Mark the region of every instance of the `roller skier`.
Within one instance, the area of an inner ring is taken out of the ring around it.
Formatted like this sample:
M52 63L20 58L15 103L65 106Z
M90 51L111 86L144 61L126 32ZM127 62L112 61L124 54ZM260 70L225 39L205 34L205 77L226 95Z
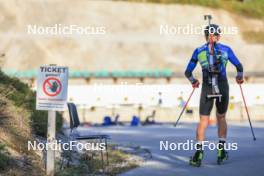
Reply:
M216 106L216 113L218 128L218 133L219 141L218 146L217 163L222 164L228 157L228 153L224 148L226 141L227 134L226 113L228 108L229 98L229 86L227 77L226 72L226 67L229 60L236 68L237 72L236 81L238 84L242 84L244 82L243 77L243 67L242 65L230 47L226 45L219 43L221 31L219 26L215 24L211 24L210 21L212 17L208 14L205 18L209 19L209 24L204 30L206 42L205 44L195 50L189 62L185 72L185 75L191 83L194 88L198 88L200 83L193 75L192 73L196 66L199 61L202 69L202 75L203 79L202 84L202 89L201 93L199 111L200 117L200 121L197 127L196 134L196 138L197 142L196 147L196 151L193 157L191 157L190 162L191 165L199 167L201 163L204 156L204 151L203 142L205 139L205 132L208 126L210 114L213 107L214 101Z

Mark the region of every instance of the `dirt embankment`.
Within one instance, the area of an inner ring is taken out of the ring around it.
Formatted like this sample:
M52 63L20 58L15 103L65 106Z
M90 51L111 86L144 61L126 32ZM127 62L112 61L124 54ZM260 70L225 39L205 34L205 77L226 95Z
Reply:
M203 14L212 14L214 18L213 21L223 26L233 26L238 27L238 34L234 35L226 35L222 37L223 43L230 45L246 67L245 71L263 71L263 61L264 47L260 44L248 44L242 39L241 32L251 30L259 31L264 29L264 21L249 19L232 14L223 10L218 10L196 6L184 5L166 5L124 2L96 1L85 1L81 0L73 1L50 0L46 1L28 1L25 3L21 0L11 0L9 1L0 1L0 53L5 53L5 57L1 57L3 68L20 70L33 69L37 68L40 64L51 64L66 65L71 67L71 69L106 70L131 70L160 69L167 68L177 71L183 71L194 49L205 42L203 35L186 35L182 34L170 35L160 35L160 26L165 25L172 26L203 25L206 23L203 19ZM54 26L54 24L86 26L95 27L104 27L106 35L81 35L64 37L51 35L31 35L27 34L27 25L50 26Z

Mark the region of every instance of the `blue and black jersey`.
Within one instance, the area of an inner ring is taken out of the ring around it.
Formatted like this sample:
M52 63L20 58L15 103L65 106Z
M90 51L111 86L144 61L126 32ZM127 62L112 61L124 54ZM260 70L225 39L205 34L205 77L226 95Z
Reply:
M216 43L214 46L214 51L216 58L220 61L219 64L219 77L218 75L219 80L227 80L226 71L226 67L229 60L236 68L238 73L238 75L243 76L243 69L242 65L238 59L233 52L231 48L227 46L220 43ZM194 80L192 73L195 68L197 64L197 62L199 62L202 68L203 76L203 80L204 80L208 77L209 61L208 62L209 54L209 44L207 43L202 46L196 49L195 50L189 62L185 72L185 76L192 82L192 80Z

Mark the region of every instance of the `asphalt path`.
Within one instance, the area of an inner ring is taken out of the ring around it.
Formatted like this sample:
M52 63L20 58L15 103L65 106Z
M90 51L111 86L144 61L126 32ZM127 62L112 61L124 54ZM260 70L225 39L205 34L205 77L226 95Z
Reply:
M157 176L205 176L205 175L224 176L236 175L243 176L263 176L264 174L263 168L264 158L264 123L253 123L257 140L253 141L250 129L247 122L239 123L231 123L228 127L228 143L237 143L237 150L229 150L229 159L222 165L217 165L217 150L211 150L206 146L204 159L200 168L193 167L189 165L189 159L193 154L195 150L183 150L183 147L179 148L175 150L175 145L189 141L190 143L195 140L195 133L196 123L180 123L178 127L176 128L171 125L160 125L132 127L126 126L96 127L92 127L86 128L80 127L80 132L89 134L94 133L102 133L111 135L111 142L127 145L137 145L150 150L153 157L145 162L139 167L122 174L122 176L144 176L148 175ZM208 141L217 143L217 126L210 126L206 133L207 139ZM165 150L164 144L161 151L160 144L162 140L164 143L168 142L171 146L170 150Z

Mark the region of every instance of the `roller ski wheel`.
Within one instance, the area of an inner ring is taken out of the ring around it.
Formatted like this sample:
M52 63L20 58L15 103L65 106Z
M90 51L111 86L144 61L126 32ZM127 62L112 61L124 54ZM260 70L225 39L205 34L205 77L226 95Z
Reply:
M196 167L200 167L202 162L203 156L203 151L196 151L196 152L194 156L190 158L189 164L192 166Z
M224 162L225 161L228 159L228 152L227 152L224 150L218 150L217 164L220 165L222 165Z

